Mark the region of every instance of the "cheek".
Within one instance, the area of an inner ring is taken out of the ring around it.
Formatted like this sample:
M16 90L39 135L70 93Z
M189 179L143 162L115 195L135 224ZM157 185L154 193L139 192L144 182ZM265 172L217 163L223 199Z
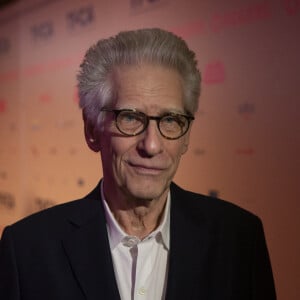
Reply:
M172 147L168 147L167 151L166 151L173 162L174 164L178 164L181 158L182 154L184 154L186 151L186 146L183 146L185 145L181 143L177 145L172 145Z
M114 138L112 138L110 145L111 156L115 163L120 164L121 164L124 159L125 161L128 154L136 147L134 142L130 140L133 138L116 137Z

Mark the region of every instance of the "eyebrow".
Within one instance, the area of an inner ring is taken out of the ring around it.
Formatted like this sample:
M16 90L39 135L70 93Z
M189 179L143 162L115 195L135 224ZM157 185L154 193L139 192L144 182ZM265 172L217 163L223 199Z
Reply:
M183 115L188 114L185 110L178 109L172 108L174 109L166 109L168 108L164 109L156 115L160 116L163 115L170 113L173 114L179 114ZM113 109L120 110L130 110L143 113L147 115L147 113L142 110L135 107L117 107Z

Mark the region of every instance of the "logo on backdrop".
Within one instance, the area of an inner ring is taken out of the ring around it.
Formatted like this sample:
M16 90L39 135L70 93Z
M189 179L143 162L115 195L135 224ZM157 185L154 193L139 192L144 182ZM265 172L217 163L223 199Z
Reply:
M193 149L193 151L194 155L198 156L202 156L206 154L206 150L203 148L197 148Z
M215 198L219 197L219 191L215 189L210 189L208 193L209 196Z
M66 24L69 29L73 30L84 27L93 23L95 19L95 15L93 6L89 5L90 6L83 6L72 10L66 13L65 18L67 24ZM49 39L53 37L55 33L55 26L52 20L46 20L42 22L31 26L30 31L31 36L34 41L44 41ZM7 49L9 45L9 41L5 39L0 39L0 54Z
M159 5L165 3L169 0L130 0L130 7L133 12L142 12L146 10L155 8L159 6L161 6Z
M83 178L79 177L77 180L77 186L79 187L83 187L85 184L85 180Z
M15 197L11 193L5 192L0 192L0 206L2 206L6 208L6 209L13 210L15 208L16 204Z
M255 105L254 103L244 102L245 103L241 103L238 107L238 112L243 118L247 120L251 119L251 118L255 113Z
M30 32L32 37L34 41L45 40L49 39L50 38L54 35L54 26L52 22L50 21L44 21L44 22L37 24L33 25L30 29Z
M34 204L38 210L42 210L50 207L55 205L56 203L53 201L49 199L38 197L36 198L35 198L33 202L34 202Z
M95 19L95 12L93 6L89 5L90 6L83 6L77 9L67 12L66 16L67 24L68 28L72 30L79 28L85 27L93 23Z

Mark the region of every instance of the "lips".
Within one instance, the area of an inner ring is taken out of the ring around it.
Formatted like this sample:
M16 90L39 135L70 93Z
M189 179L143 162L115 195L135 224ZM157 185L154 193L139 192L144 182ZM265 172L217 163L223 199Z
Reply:
M164 171L167 168L165 167L155 165L135 163L131 162L127 162L130 167L136 172L140 174L153 175L157 175Z

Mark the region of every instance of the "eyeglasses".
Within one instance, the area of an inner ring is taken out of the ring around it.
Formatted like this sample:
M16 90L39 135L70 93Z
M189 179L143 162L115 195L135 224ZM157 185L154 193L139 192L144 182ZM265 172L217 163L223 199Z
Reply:
M113 112L115 115L115 123L117 128L123 135L128 136L135 136L140 134L146 130L149 124L150 120L155 120L157 124L160 134L165 138L170 140L174 140L179 138L186 134L189 128L191 122L195 117L187 115L174 113L169 112L160 116L149 116L141 112L134 109L112 109L102 108L101 111L109 112Z

